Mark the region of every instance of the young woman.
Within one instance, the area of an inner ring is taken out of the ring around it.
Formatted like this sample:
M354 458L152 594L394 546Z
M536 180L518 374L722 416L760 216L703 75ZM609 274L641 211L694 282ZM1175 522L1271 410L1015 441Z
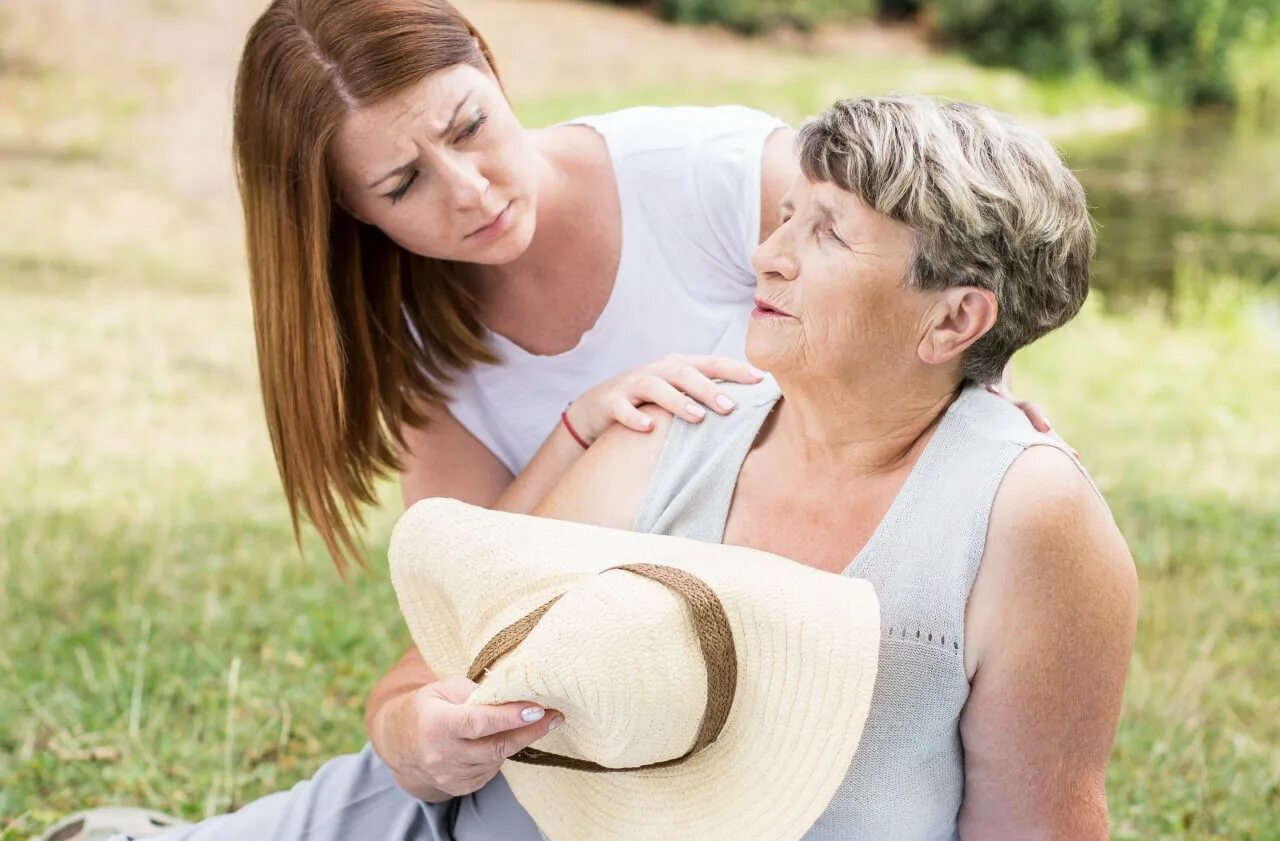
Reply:
M504 510L529 511L592 441L615 422L643 432L653 424L636 406L652 403L689 422L734 408L716 381L756 382L761 376L740 359L756 284L750 254L778 222L778 202L797 174L792 131L774 117L746 108L636 108L536 130L522 128L504 94L494 58L481 35L446 0L274 0L249 32L237 83L234 132L237 172L244 209L261 381L270 434L291 513L315 526L341 571L356 557L361 506L373 502L377 477L399 470L406 502L442 495ZM470 793L494 777L503 758L543 736L558 718L515 704L485 710L465 706L469 682L453 676L439 680L412 648L371 691L365 720L373 749L329 762L313 780L186 831L181 838L414 837L424 832L422 801Z

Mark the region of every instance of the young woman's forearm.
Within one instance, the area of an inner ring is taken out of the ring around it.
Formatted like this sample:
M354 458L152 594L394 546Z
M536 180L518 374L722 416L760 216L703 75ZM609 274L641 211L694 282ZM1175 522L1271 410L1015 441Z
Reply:
M563 424L557 424L525 468L490 505L491 509L516 513L529 513L569 470L585 450L568 432Z

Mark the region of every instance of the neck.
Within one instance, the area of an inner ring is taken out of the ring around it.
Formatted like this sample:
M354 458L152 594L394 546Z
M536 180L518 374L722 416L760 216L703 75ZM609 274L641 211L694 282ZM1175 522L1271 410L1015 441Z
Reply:
M884 374L858 379L845 388L832 389L829 377L820 383L803 377L777 377L786 397L779 405L774 431L781 454L806 475L844 481L888 473L914 463L960 389L951 374L927 369L922 376L897 378Z
M530 131L530 141L533 147L538 189L536 203L536 227L530 244L521 255L509 263L498 265L477 265L473 267L475 278L487 287L497 290L527 285L527 281L553 275L556 266L564 264L566 249L573 242L575 233L582 227L574 221L579 220L580 191L571 189L576 180L573 176L573 156L549 129Z

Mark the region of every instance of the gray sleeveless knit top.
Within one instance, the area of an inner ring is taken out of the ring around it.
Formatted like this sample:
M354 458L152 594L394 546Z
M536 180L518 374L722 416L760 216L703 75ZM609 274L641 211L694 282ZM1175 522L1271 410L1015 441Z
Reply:
M977 386L967 386L949 408L878 528L843 573L872 582L880 599L882 636L877 682L860 746L845 778L825 812L805 836L806 841L956 839L956 820L965 785L958 719L970 691L963 663L965 606L983 554L988 520L996 491L1008 467L1027 446L1042 444L1066 448L1034 430L1020 410ZM674 422L635 522L634 529L721 543L732 496L743 461L781 394L775 382L769 380L754 386L722 385L739 406L728 417L709 413L702 423Z

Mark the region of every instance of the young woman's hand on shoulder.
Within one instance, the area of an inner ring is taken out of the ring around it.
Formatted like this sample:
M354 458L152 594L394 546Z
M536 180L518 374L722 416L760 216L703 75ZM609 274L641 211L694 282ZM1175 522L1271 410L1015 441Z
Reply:
M674 416L695 423L702 421L708 408L722 415L733 411L734 403L717 385L717 380L749 384L759 382L764 374L745 362L718 356L689 356L673 354L662 359L616 376L594 387L572 403L566 413L574 433L588 446L616 422L638 432L650 431L653 421L637 407L647 404L659 406Z

